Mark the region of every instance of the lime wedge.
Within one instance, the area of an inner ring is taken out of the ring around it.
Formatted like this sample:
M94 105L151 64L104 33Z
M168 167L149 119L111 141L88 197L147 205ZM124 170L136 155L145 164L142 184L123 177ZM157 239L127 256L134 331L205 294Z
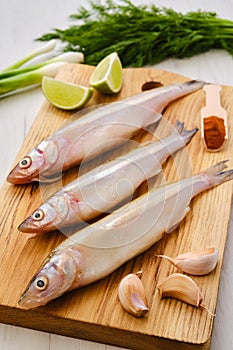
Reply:
M87 87L76 84L66 82L58 80L45 76L42 80L42 89L43 93L49 102L55 106L62 109L67 110L71 110L76 109L81 107L88 102L92 95L94 90L92 87Z
M122 84L123 76L122 65L118 54L115 52L106 57L98 63L90 78L90 83L94 88L102 93L108 94L112 94L120 91Z

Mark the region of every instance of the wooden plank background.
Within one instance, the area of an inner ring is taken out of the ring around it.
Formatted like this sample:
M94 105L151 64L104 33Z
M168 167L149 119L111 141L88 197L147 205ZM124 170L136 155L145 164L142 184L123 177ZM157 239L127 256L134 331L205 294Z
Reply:
M0 246L1 266L0 273L2 284L0 291L0 321L55 333L138 349L144 348L169 349L209 348L213 319L205 311L197 309L175 300L169 299L159 300L156 283L174 270L168 262L155 259L155 253L162 253L173 256L189 250L201 249L207 246L217 246L220 252L219 262L215 271L208 276L195 278L203 293L205 302L210 310L215 310L218 288L230 213L232 194L232 182L228 182L195 198L191 206L191 211L176 231L166 237L146 252L123 266L107 278L99 282L68 294L46 306L33 310L22 310L17 306L17 302L26 285L48 253L64 238L59 231L32 239L17 231L18 224L49 195L57 189L57 184L40 186L36 184L23 186L14 186L4 182L0 192L2 200L0 206ZM230 137L225 148L220 153L208 153L203 149L199 132L190 144L167 162L162 174L152 186L156 185L161 181L173 181L184 176L188 176L224 159L231 159L232 149L232 138ZM117 286L121 278L129 272L136 272L143 269L142 280L146 288L150 309L148 316L142 319L136 319L124 312L117 299ZM18 155L17 160L44 138L66 121L72 113L60 111L45 101ZM201 90L171 104L163 115L173 124L177 118L184 122L189 129L200 125L200 110L204 105L205 93ZM145 81L155 80L167 84L188 79L172 73L148 68L128 69L124 71L124 85L118 99L140 92L141 86ZM60 71L58 78L87 85L92 68L84 65L68 65ZM224 86L221 93L222 104L227 110L229 122L229 136L232 129L232 104L231 100L232 88ZM88 106L117 99L115 97L104 97L96 92ZM81 170L86 171L104 160L117 155L118 150L89 163ZM77 169L67 173L63 180L65 184L77 175ZM135 139L140 142L149 136L140 132ZM137 192L137 196L146 190L146 183ZM155 134L159 136L158 130L162 131L160 127ZM228 166L233 166L231 160ZM120 151L125 151L124 146Z

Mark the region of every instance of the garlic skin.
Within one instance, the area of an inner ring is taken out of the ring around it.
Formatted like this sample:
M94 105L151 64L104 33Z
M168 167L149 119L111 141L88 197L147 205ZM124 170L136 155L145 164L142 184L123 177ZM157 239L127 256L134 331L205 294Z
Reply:
M206 307L202 303L203 298L200 290L196 284L189 276L178 273L173 273L175 274L170 275L166 278L157 286L159 290L160 298L169 297L177 299L191 305L198 307Z
M124 309L129 313L136 317L140 317L146 314L149 310L147 304L146 296L144 287L139 277L135 274L127 274L121 281L119 285L118 292L118 297L121 304Z
M208 274L214 270L217 264L218 258L218 254L219 252L217 248L207 248L200 251L189 252L179 255L174 258L164 255L157 255L157 257L165 258L175 266L178 270L188 274L195 275L199 276Z

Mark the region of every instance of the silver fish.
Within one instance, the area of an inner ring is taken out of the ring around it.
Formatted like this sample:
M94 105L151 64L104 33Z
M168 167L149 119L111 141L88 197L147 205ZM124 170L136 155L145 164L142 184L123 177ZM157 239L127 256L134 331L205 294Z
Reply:
M197 131L197 128L189 131L184 128L184 123L177 121L171 135L158 142L151 141L134 149L126 154L102 165L88 172L65 186L53 195L20 224L18 228L21 232L40 234L60 228L73 225L83 221L85 222L94 218L101 213L106 212L131 196L140 184L144 181L157 174L161 171L161 166L170 155L186 145Z
M33 181L48 182L54 181L60 173L80 163L91 159L113 148L118 146L133 136L136 131L158 121L161 117L161 113L166 106L171 102L176 99L203 87L206 83L198 81L190 81L183 83L179 83L144 92L118 102L114 102L90 112L73 122L57 131L48 138L44 140L34 149L25 156L13 169L7 177L7 181L14 184L22 184L29 183Z
M33 308L43 305L67 292L89 284L105 277L129 260L142 253L163 237L164 233L173 231L189 211L189 205L192 198L201 192L229 180L233 180L233 169L224 171L227 161L223 161L200 173L188 178L152 190L115 211L103 219L87 227L71 236L61 243L49 256L29 284L19 301L20 306L26 308Z

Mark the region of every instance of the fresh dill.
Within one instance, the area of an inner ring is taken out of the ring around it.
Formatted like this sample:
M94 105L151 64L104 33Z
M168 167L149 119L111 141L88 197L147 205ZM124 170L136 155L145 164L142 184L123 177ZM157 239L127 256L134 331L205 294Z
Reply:
M169 58L179 58L190 57L207 51L211 49L222 49L226 50L233 56L233 21L224 19L218 18L216 13L211 12L199 11L189 12L185 14L180 13L168 8L159 8L153 5L147 6L137 6L128 0L123 0L117 3L112 0L104 0L104 2L97 2L91 1L87 8L82 6L78 9L76 14L72 14L70 18L77 22L64 30L55 29L50 33L41 36L38 40L45 41L53 39L58 39L65 44L65 51L83 51L86 64L95 65L102 59L112 52L117 52L124 67L137 67L155 64Z

